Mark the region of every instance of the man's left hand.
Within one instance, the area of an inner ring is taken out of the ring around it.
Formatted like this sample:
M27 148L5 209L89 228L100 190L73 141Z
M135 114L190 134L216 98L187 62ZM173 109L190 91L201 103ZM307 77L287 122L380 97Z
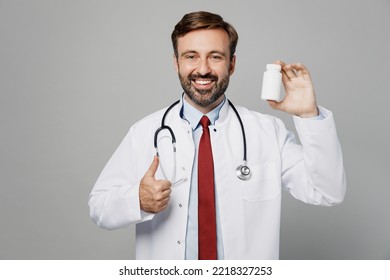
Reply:
M285 98L279 102L269 100L268 102L271 108L283 111L303 118L307 118L317 116L319 114L317 106L315 94L310 74L307 68L302 63L287 64L281 61L277 61L274 63L282 66L282 80L285 90Z

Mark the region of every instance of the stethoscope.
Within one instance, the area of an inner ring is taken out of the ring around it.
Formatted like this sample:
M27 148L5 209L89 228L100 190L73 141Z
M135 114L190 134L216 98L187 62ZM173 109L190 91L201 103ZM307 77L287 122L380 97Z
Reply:
M160 157L158 149L158 134L163 130L168 130L171 136L172 147L173 151L173 157L174 163L172 177L170 181L174 184L178 184L180 182L186 179L181 179L175 183L174 181L176 174L176 138L174 133L172 129L167 125L165 125L165 120L167 115L173 107L177 105L180 101L180 99L168 107L164 114L162 118L161 125L155 132L154 137L154 146L157 156ZM240 124L242 133L243 145L243 163L236 168L236 174L238 178L242 180L246 180L250 179L251 175L251 171L247 164L247 153L246 136L244 127L242 121L238 112L230 100L227 101L235 113ZM162 165L160 164L161 169L165 179L169 180L164 169Z

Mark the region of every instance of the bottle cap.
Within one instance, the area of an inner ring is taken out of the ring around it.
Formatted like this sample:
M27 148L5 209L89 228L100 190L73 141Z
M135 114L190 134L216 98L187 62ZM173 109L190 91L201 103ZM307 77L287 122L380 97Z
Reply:
M269 70L274 70L281 71L281 65L277 64L267 64L266 69Z

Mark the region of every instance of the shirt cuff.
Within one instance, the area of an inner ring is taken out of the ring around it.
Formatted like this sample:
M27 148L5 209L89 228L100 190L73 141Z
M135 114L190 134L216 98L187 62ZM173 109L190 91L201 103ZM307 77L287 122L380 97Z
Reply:
M301 117L295 116L297 117L301 119L310 120L322 120L326 118L326 113L322 107L318 106L318 108L319 114L317 116L306 118L300 118Z

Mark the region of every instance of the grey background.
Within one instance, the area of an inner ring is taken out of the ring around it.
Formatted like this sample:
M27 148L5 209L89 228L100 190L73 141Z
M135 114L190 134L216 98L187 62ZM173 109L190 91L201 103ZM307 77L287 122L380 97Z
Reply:
M342 205L332 208L313 207L295 200L284 192L283 199L281 233L281 259L390 259L390 190L388 181L389 165L389 120L390 2L385 0L365 1L141 1L44 1L0 0L0 240L0 259L134 259L134 227L113 231L100 230L89 219L88 196L100 172L132 124L139 119L179 98L181 90L172 62L170 35L173 27L186 12L205 10L219 13L236 27L240 36L237 54L237 67L227 94L234 103L281 117L290 129L294 129L290 116L271 110L260 98L261 82L266 63L279 59L289 62L304 62L311 71L319 103L334 112L345 159L348 187L346 199Z

